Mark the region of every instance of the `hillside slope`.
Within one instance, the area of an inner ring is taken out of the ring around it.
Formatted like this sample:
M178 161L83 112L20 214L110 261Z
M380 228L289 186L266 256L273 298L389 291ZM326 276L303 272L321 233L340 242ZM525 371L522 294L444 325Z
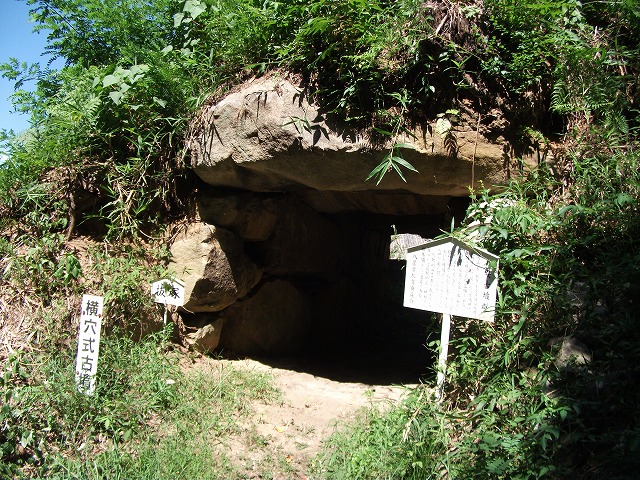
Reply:
M61 72L12 62L1 67L4 76L16 81L15 107L31 114L31 129L20 133L3 132L1 142L9 158L0 168L1 261L0 306L3 407L0 416L0 451L6 475L56 476L70 467L53 454L62 451L71 462L97 458L98 452L85 452L85 441L93 434L107 437L106 455L115 454L155 412L177 407L160 359L148 385L139 377L148 371L109 356L104 400L80 401L72 385L52 396L53 379L73 377L65 367L78 325L78 297L85 291L104 295L108 313L105 335L109 342L134 350L123 331L142 336L160 315L148 296L148 281L168 275L169 248L177 224L194 214L193 193L202 187L191 169L189 133L198 128L199 115L246 79L277 73L295 76L327 114L389 150L377 167L373 165L370 182L412 171L400 140L422 122L431 122L444 142L464 117L480 134L507 142L520 178L497 193L474 188L466 223L452 234L472 236L477 244L500 255L502 273L496 323L461 322L455 330L447 400L439 409L418 392L386 418L356 427L349 440L328 445L324 471L334 478L632 478L637 474L640 431L638 424L640 345L636 304L640 287L638 130L640 9L635 1L580 2L575 0L449 2L333 0L290 1L162 0L29 0L38 26L47 30L50 53L67 61ZM109 416L131 392L139 392L140 412L128 401L127 418ZM578 339L582 361L563 361L556 351ZM538 168L528 168L522 160L524 152L534 151ZM20 90L29 78L37 80L36 92ZM81 431L72 429L69 421L88 421ZM378 445L377 427L390 444ZM304 130L302 117L292 121Z

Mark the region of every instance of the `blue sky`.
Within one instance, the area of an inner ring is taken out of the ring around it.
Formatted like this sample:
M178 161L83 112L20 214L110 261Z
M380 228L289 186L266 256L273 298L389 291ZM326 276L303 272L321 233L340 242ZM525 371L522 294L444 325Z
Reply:
M46 32L32 33L35 24L29 21L29 7L24 0L0 0L0 63L5 63L13 56L21 62L36 63L36 61L45 67L49 57L42 57L46 43ZM10 113L12 108L8 98L13 92L13 83L0 77L0 129L12 129L17 132L28 128L28 119L24 116Z

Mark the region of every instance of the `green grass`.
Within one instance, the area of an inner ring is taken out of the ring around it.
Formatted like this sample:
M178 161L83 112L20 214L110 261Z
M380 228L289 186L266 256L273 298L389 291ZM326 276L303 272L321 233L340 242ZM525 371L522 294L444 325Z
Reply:
M134 342L122 334L105 336L102 346L96 393L91 397L77 393L73 380L73 352L65 350L50 356L42 353L12 357L7 363L0 390L5 403L2 408L0 439L2 462L0 477L86 479L169 479L232 478L236 476L236 467L219 447L232 435L241 433L240 422L251 415L251 400L278 401L280 393L271 385L271 378L263 373L245 371L227 364L216 363L214 367L181 369L178 364L179 356L169 351L166 332Z
M432 396L425 387L419 387L412 391L408 397L399 405L390 405L385 408L373 404L360 410L354 421L339 425L336 431L325 443L323 450L313 462L314 472L318 478L345 479L411 479L438 478L446 457L446 441L448 434L444 431L445 417L434 404Z

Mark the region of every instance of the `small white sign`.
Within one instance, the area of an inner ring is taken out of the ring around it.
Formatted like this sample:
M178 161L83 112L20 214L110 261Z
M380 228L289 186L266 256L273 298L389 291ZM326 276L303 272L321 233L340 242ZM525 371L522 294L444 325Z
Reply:
M408 249L404 299L404 306L417 309L469 318L493 321L496 301L499 257L487 251L472 247L454 238L445 238Z
M103 313L103 297L91 295L83 295L82 300L79 331L75 373L75 379L78 391L87 395L94 395L98 360L101 328Z
M151 284L151 295L154 302L166 305L183 306L184 304L185 292L184 283L179 280L162 279Z

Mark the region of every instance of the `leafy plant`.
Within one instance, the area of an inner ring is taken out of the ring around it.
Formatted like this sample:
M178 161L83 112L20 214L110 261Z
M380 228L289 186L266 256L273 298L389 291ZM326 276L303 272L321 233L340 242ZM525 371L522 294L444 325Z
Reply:
M0 441L3 464L11 472L17 474L35 470L41 476L55 471L60 460L59 453L75 456L89 443L99 445L102 434L115 444L131 439L151 413L172 405L176 398L174 383L177 373L175 363L160 353L158 346L167 339L166 333L162 336L147 338L144 342L136 343L122 334L103 337L96 393L90 397L77 392L74 379L72 349L66 349L48 357L30 354L11 356L3 372L1 388L3 401L0 426Z
M391 131L385 130L374 126L374 129L377 133L389 138L391 141L391 146L390 150L383 158L379 165L373 169L365 180L366 182L372 178L377 178L376 185L379 185L386 173L394 170L404 182L407 182L402 172L401 167L418 173L414 166L404 159L401 149L412 149L416 148L412 144L396 142L401 134L415 138L415 136L405 125L405 116L409 108L411 102L406 91L400 93L395 93L390 95L397 100L399 104L399 113L395 115L391 116Z
M107 250L96 248L90 250L92 267L86 272L87 282L87 288L92 288L94 292L104 294L105 305L109 313L109 328L118 328L139 334L157 328L160 316L152 301L149 291L150 281L168 276L163 263L168 256L166 249L161 247L152 248L141 246L124 245Z
M315 460L313 465L316 476L332 478L358 478L362 479L397 478L415 479L424 478L436 478L447 465L445 457L446 453L448 420L433 402L426 400L430 396L425 386L420 386L409 394L400 407L374 404L360 410L354 422L341 426L327 441L325 448Z

